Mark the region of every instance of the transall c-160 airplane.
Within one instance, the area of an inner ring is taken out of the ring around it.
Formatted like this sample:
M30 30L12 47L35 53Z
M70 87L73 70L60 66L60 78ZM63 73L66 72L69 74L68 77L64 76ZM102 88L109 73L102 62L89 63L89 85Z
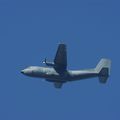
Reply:
M104 59L106 58L101 59L97 66L95 68L82 70L68 70L67 67L67 54L66 45L64 44L59 44L56 55L54 59L54 62L49 62L45 59L43 63L47 65L47 67L33 66L28 67L20 72L23 74L31 77L44 78L46 81L53 82L55 88L61 88L64 83L73 81L85 79L94 77L98 77L101 84L102 83L106 83L107 80L110 74L111 61L108 59Z

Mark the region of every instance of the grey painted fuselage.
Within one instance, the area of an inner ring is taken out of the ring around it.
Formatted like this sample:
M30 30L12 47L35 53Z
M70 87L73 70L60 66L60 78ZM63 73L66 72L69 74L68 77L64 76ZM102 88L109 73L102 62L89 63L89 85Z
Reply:
M32 67L29 67L21 71L22 73L28 76L35 77L45 78L47 81L56 82L65 82L70 81L83 79L87 78L94 77L98 76L97 70L96 72L95 69L83 70L67 70L62 73L58 73L54 68L46 67L30 66Z
M44 63L49 67L45 67L33 66L29 67L21 71L22 74L32 77L43 78L50 82L53 82L55 87L57 88L61 88L63 83L70 81L81 80L81 79L85 79L93 77L99 77L99 81L102 83L106 83L107 79L108 78L110 74L110 70L111 62L109 59L101 59L97 66L96 67L92 69L80 70L68 70L67 67L67 54L66 45L64 44L59 44L56 55L53 62L49 62L45 59Z

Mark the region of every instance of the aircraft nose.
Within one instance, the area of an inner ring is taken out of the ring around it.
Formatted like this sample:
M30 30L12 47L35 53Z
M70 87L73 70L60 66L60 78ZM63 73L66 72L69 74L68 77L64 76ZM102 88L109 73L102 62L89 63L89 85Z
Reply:
M24 70L21 70L21 73L24 74Z

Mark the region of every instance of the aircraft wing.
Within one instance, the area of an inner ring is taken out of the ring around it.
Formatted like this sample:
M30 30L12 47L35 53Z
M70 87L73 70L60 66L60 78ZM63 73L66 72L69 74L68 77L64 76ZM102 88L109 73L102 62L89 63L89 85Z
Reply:
M67 66L67 54L66 45L64 44L59 44L56 55L54 60L55 66L56 64L57 68L64 69L65 70Z
M58 82L54 82L54 87L57 88L62 88L63 83Z

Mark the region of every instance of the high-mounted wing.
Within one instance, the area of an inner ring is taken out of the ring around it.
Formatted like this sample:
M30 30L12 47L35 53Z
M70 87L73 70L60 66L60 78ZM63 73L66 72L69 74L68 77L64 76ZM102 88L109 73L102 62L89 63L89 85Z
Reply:
M61 88L63 84L64 83L58 82L54 82L54 87L57 88Z
M67 54L66 45L64 44L59 44L56 55L54 61L54 62L58 69L59 68L65 70L66 70L67 66Z

